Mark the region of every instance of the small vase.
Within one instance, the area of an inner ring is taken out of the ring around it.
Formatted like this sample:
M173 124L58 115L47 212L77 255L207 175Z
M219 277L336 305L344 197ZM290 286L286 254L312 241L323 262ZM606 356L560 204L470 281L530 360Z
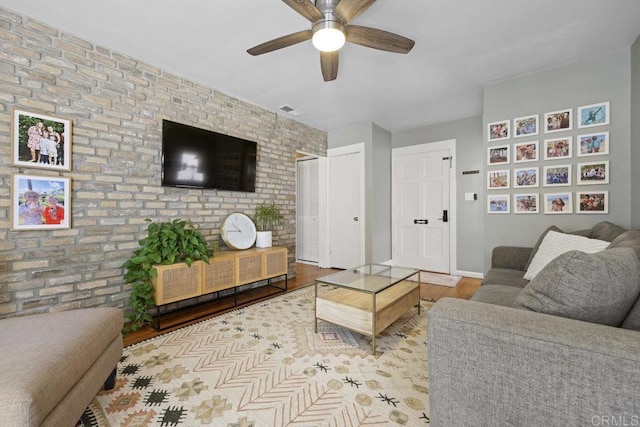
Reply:
M256 241L256 247L259 248L267 248L272 247L272 231L259 231L257 232Z

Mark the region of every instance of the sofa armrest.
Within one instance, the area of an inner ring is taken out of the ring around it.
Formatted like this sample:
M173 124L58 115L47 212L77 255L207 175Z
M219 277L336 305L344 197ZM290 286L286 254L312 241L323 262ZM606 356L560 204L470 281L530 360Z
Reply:
M604 419L615 417L640 420L640 332L573 320L529 311L472 301L444 298L436 303L428 313L428 365L431 426L505 425L602 425Z
M533 248L509 246L497 246L492 250L491 268L500 268L525 271L526 269L526 265L533 249Z

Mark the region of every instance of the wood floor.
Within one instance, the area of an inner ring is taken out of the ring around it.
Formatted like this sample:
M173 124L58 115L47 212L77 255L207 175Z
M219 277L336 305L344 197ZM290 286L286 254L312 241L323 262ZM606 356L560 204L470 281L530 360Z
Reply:
M263 286L259 288L246 291L238 294L238 306L233 306L233 297L223 297L218 300L199 304L195 306L162 316L162 331L158 332L150 326L146 326L138 331L128 333L124 338L124 345L126 346L146 340L162 334L242 307L281 294L278 290L270 287ZM482 280L463 277L455 287L450 287L425 284L421 284L421 298L435 300L445 297L468 299L474 294ZM288 280L287 292L308 286L313 284L316 278L330 274L340 270L318 268L314 266L297 263L296 268L296 277ZM285 284L278 281L275 285L279 286Z

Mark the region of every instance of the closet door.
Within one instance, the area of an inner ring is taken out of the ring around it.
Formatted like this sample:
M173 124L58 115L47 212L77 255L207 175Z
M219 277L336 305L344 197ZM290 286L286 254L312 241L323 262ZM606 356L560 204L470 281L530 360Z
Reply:
M304 262L317 264L319 260L319 159L309 159L307 160L299 160L297 163L297 225L296 258L298 262Z

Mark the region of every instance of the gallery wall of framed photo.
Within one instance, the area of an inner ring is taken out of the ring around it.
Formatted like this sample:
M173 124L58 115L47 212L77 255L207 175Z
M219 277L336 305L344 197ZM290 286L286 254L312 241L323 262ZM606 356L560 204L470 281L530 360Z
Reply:
M610 165L608 156L610 152L610 101L596 103L496 121L487 124L486 132L487 214L605 214L609 213L609 201ZM578 186L590 186L582 190Z
M15 108L12 110L11 133L11 154L12 164L18 168L44 170L47 174L37 175L30 173L13 173L11 184L11 229L16 231L58 229L70 228L71 198L71 179L59 174L71 171L72 137L72 120L38 111L31 111Z

